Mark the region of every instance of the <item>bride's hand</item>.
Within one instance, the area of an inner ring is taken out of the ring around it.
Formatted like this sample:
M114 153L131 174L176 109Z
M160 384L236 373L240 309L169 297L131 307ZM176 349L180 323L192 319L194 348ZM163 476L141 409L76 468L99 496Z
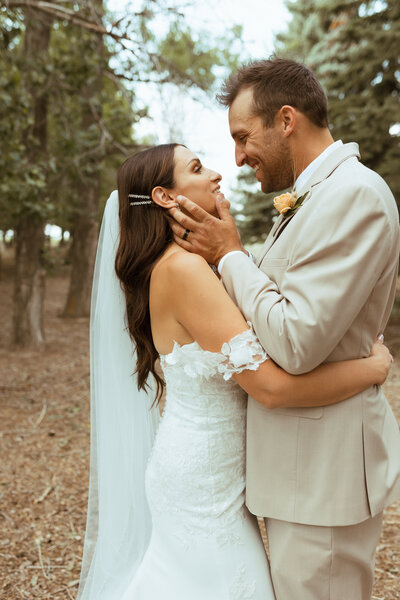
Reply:
M388 348L384 345L382 340L378 338L372 347L371 352L369 358L373 360L374 367L376 370L376 384L381 385L385 382L394 359L390 352Z

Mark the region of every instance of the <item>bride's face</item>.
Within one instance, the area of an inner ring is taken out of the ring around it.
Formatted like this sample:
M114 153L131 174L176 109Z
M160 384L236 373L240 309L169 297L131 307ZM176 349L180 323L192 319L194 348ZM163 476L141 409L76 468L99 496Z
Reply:
M175 161L175 167L174 171L175 187L171 191L174 196L182 195L187 197L209 213L217 216L216 205L216 197L220 189L219 184L222 178L220 174L204 167L198 157L188 149L182 146L175 147L174 157Z

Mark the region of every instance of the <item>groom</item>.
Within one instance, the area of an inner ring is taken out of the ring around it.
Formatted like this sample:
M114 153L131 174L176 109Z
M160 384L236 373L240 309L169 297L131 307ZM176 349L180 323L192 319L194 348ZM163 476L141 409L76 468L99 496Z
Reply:
M328 129L327 98L312 71L293 61L276 58L245 65L228 80L219 99L229 110L229 121L238 167L247 164L253 168L265 194L295 185L298 197L306 195L300 207L281 214L268 237L255 264L244 250L224 198L217 202L220 219L213 218L184 197L179 202L184 211L173 210L175 239L181 246L206 258L209 263L217 265L226 289L253 326L267 353L284 369L293 374L307 373L321 363L367 356L378 333L384 329L392 307L397 279L400 242L398 214L393 196L382 178L362 165L357 143L334 142ZM272 576L277 600L368 600L371 595L376 547L380 536L383 509L400 496L400 433L382 389L374 387L342 403L326 407L267 410L249 397L247 449L247 506L253 514L265 516L270 549Z

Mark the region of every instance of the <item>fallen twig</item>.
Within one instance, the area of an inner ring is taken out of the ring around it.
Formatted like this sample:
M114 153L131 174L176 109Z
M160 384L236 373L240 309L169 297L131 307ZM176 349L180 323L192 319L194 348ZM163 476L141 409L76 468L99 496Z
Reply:
M39 560L42 571L43 574L46 579L48 579L48 576L45 571L42 557L41 546L41 538L37 538L35 541L36 545L37 545L38 549Z
M45 490L40 497L35 500L35 504L38 504L42 502L52 490L53 488L53 486L48 486Z
M47 402L48 401L44 400L41 412L37 420L34 425L35 429L36 428L39 426L43 419L47 411Z

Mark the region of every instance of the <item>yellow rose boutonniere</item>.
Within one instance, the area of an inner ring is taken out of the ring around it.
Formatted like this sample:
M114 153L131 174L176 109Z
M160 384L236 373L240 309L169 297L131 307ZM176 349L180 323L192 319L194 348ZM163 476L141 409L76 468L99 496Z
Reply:
M309 192L307 192L300 197L297 196L297 193L294 189L293 192L288 192L274 198L274 201L273 201L275 209L282 215L286 217L298 209L308 195Z

